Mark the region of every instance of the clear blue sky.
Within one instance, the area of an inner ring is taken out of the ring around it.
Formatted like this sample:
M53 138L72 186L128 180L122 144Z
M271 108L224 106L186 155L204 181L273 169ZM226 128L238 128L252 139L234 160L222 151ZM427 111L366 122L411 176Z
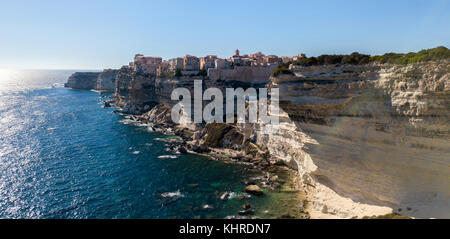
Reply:
M136 53L167 58L189 54L200 56L215 54L221 57L229 57L237 47L243 53L251 53L261 51L266 54L293 55L303 52L309 55L359 52L363 53L378 54L388 52L409 52L441 45L449 47L450 39L450 1L445 0L427 1L410 0L386 1L377 0L339 1L302 1L298 0L286 1L241 0L211 1L167 1L61 0L56 1L44 0L0 0L0 68L88 69L116 68L128 63Z

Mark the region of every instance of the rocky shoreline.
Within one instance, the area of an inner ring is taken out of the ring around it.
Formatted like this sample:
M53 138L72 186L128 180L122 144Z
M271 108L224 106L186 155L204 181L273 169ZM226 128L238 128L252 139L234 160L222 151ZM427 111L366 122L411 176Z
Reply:
M220 161L224 163L228 163L244 165L248 172L257 173L262 176L252 177L243 182L243 191L254 196L264 196L264 190L274 193L288 193L292 195L292 202L284 207L283 213L275 212L271 212L264 210L266 214L273 218L290 218L307 219L311 217L306 209L307 201L298 181L298 175L296 171L286 166L280 162L272 163L266 158L259 156L256 158L251 155L245 155L245 152L237 150L211 147L206 143L199 141L199 137L203 134L207 127L201 127L193 128L174 124L171 120L170 115L170 107L164 104L160 104L155 106L152 110L144 114L139 115L129 114L120 107L114 112L122 115L132 121L137 125L144 125L151 131L174 137L164 139L165 142L170 143L168 147L172 153L179 154L196 154L205 156L211 160ZM241 211L238 211L236 215L228 216L229 219L236 218L256 218L254 210L246 203ZM220 195L220 200L226 200L228 191ZM114 104L114 100L111 100L103 102L110 107Z

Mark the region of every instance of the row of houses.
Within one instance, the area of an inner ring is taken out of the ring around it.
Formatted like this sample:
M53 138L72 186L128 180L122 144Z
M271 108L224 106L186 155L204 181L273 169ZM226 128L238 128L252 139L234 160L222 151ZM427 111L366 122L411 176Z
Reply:
M207 70L212 68L219 69L229 69L238 66L261 67L280 64L280 63L294 61L302 57L307 57L303 54L299 54L298 56L290 57L283 56L282 58L275 55L264 55L263 53L259 52L249 55L240 55L239 50L236 50L234 55L227 59L219 58L215 55L210 55L203 57L199 57L188 55L171 59L166 61L159 57L145 56L141 54L136 54L133 62L129 65L136 71L159 76L174 74L193 75L198 74L202 71L207 72Z

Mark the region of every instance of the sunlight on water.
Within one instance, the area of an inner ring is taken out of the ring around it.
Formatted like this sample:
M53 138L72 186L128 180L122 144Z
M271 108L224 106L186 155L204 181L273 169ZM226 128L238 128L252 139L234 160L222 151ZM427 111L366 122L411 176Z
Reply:
M0 82L6 81L6 80L10 78L10 74L11 74L10 70L5 69L1 69L0 67Z
M4 94L6 92L22 92L30 90L35 89L51 88L55 86L61 87L62 85L67 79L74 71L72 70L57 70L53 71L41 70L20 70L4 69L0 69L0 94Z
M12 80L10 79L13 79L12 75L12 71L10 70L4 69L0 69L0 96L4 90L5 92L8 87L8 82Z

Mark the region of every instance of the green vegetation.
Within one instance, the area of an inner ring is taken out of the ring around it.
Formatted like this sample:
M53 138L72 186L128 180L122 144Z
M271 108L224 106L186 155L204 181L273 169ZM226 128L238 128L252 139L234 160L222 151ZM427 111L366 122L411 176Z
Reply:
M207 70L205 69L201 69L197 75L198 76L207 76Z
M346 64L365 64L370 62L370 55L361 54L357 52L355 52L349 55L322 55L317 57L301 58L294 62L295 65L308 66L319 65L323 65Z
M273 76L277 76L281 74L294 75L289 69L289 63L281 63L283 64L279 64L277 68L276 68L272 74Z
M182 70L180 68L176 68L175 72L175 76L177 77L181 77L182 75Z
M450 50L443 46L434 48L420 51L416 53L412 52L406 54L394 53L387 53L383 55L372 56L355 52L349 55L323 55L316 57L309 57L301 58L292 63L295 65L305 66L324 65L347 64L366 64L372 62L376 62L394 64L409 64L419 62L429 61L433 60L450 59Z
M443 46L434 48L420 51L416 53L412 52L405 54L392 53L388 53L383 55L373 56L369 59L372 61L376 61L381 63L400 64L409 64L419 62L429 61L433 60L450 59L450 50Z

